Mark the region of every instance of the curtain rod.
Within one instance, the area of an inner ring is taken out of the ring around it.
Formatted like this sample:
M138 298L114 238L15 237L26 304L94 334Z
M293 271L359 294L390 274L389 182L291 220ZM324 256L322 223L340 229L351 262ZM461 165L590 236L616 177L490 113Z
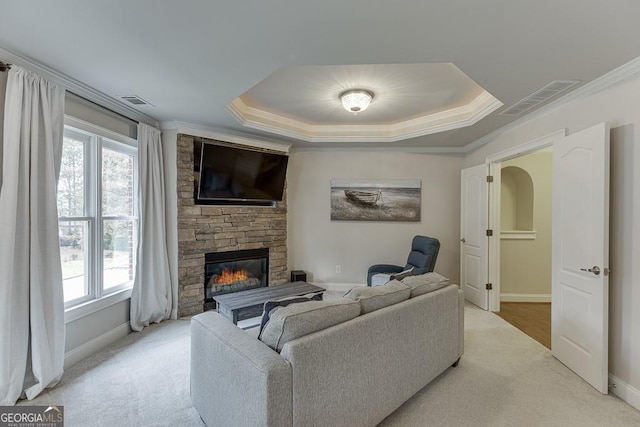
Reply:
M73 95L102 109L106 110L123 118L136 124L139 124L139 121L130 118L123 114L106 107L95 102L85 97L71 91L66 90ZM0 61L0 72L4 72L8 70L12 67L12 64Z
M96 106L100 108L108 111L136 124L136 125L139 124L139 121L130 118L123 114L111 109L97 103L89 99L74 92L67 90L67 92L79 98Z

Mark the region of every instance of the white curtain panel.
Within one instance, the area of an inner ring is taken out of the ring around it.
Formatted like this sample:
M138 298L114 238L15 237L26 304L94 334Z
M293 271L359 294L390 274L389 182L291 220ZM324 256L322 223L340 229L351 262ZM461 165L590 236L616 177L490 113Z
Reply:
M172 305L172 295L167 244L163 157L160 131L148 125L140 123L138 129L139 198L140 230L137 252L137 265L134 285L131 298L130 323L133 331L140 331L151 323L158 323L170 317Z
M2 186L0 190L0 405L13 405L23 393L31 400L44 389L57 383L63 372L65 332L63 286L59 247L56 193L56 185L60 169L64 120L64 90L27 70L14 66L9 72L5 102L3 145Z

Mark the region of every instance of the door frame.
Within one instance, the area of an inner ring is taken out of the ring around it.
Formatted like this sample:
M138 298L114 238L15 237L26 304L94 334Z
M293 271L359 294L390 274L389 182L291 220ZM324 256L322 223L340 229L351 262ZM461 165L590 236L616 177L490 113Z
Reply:
M500 311L500 235L501 221L500 217L501 203L501 162L525 155L552 145L554 141L565 137L567 133L567 128L560 130L486 157L486 162L489 166L489 172L493 178L493 183L489 189L489 216L488 220L490 229L494 230L493 237L489 239L488 258L488 278L493 287L489 292L489 311L496 312Z

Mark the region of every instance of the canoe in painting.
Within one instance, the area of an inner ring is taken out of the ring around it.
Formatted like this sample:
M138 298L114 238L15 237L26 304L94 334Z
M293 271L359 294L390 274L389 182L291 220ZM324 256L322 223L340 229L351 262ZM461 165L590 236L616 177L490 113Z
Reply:
M370 206L374 206L381 198L382 194L382 190L372 191L361 191L357 190L345 189L344 192L347 199L357 204L365 205Z

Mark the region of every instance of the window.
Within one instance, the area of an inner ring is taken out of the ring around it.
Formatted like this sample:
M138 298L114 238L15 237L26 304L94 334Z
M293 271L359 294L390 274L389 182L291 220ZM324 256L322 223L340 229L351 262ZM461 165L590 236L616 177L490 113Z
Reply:
M135 272L138 228L137 203L137 150L127 137L119 138L94 128L90 131L65 126L60 176L58 183L57 201L59 220L59 236L63 276L65 307L69 308L89 301L99 299L132 286Z

